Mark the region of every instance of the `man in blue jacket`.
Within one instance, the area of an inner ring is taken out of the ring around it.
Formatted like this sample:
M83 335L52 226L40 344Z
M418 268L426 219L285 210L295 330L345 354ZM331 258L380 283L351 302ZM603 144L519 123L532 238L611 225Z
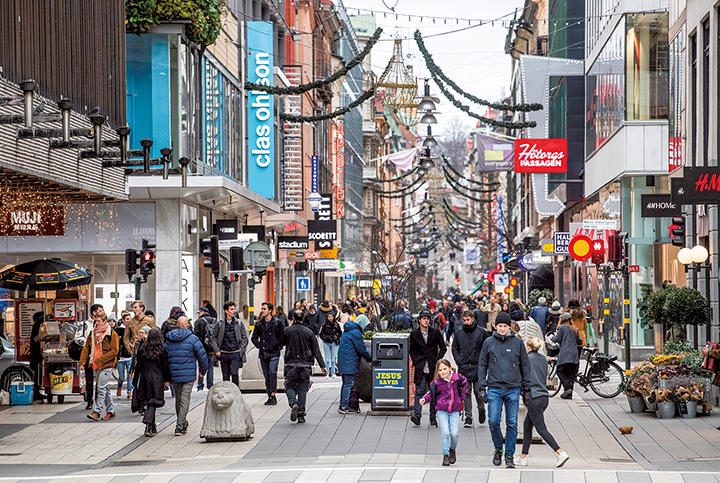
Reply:
M175 435L186 435L188 425L187 418L192 390L199 364L199 373L204 376L208 369L208 361L205 348L200 340L189 329L189 320L185 317L180 317L177 322L177 328L167 333L165 337L165 345L168 357L171 380L175 394L175 408L177 417Z
M539 297L536 305L530 311L529 315L541 328L543 335L546 334L547 318L548 313L549 309L547 306L547 301L545 297Z
M500 312L495 320L495 332L483 343L478 365L478 379L482 400L488 404L488 417L490 430L495 449L493 460L494 466L499 466L503 459L503 439L505 443L505 460L507 468L514 468L514 455L517 438L517 425L520 391L530 392L530 370L529 361L524 342L510 330L511 320L507 312ZM505 409L506 423L506 434L504 439L500 426L503 405ZM530 394L525 394L525 400L531 400Z
M340 405L338 411L340 414L359 413L359 410L349 408L350 393L354 383L355 376L359 373L360 359L361 357L370 362L372 358L365 347L362 335L363 331L362 327L368 325L369 321L365 315L361 313L355 321L349 320L345 323L338 350L338 361L337 363L338 371L342 378Z

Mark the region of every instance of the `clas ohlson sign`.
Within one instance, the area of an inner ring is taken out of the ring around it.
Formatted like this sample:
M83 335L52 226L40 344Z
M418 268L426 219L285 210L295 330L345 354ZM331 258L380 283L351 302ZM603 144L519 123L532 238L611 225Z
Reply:
M248 93L248 187L253 191L267 198L274 198L275 194L274 133L274 99L272 94L254 90ZM249 21L247 24L248 82L270 86L273 85L273 26L271 22L257 21Z

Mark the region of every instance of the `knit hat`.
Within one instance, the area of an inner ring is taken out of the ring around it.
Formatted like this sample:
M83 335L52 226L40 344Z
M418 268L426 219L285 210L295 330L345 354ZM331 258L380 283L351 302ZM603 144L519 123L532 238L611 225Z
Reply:
M505 312L499 312L497 316L495 321L495 325L504 324L510 326L511 324L511 318L509 314Z
M563 312L565 313L561 314L561 318L565 321L565 320L569 320L571 319L571 315L570 312Z
M367 326L368 326L370 322L367 316L363 314L359 314L361 315L358 315L355 321L361 328L364 331Z
M515 321L523 320L525 319L524 315L525 315L523 311L521 310L515 310L511 312L510 313L510 318ZM497 321L496 319L496 323L497 325Z
M428 308L431 309L431 310L436 308L437 306L437 302L434 300L430 300L428 303Z
M198 313L202 313L209 314L209 310L208 308L203 306L198 309Z
M148 334L152 330L151 327L146 325L146 326L141 327L141 331L142 330Z
M561 305L559 301L554 301L551 306L551 308L555 310L559 310L561 307Z

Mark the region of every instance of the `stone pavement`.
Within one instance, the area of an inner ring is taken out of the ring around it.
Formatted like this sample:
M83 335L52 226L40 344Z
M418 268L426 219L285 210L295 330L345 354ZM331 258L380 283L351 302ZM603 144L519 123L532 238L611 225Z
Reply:
M450 468L440 467L439 430L429 427L426 416L417 428L405 417L367 416L365 403L363 415L341 415L336 412L340 379L316 378L308 398L308 416L305 425L290 423L285 395L280 395L278 406L264 406L265 394L244 394L255 418L256 432L252 439L244 442L206 443L199 438L205 392L193 393L195 407L189 414L190 427L187 436L173 435L173 399L167 399L159 434L153 438L143 438L139 417L122 408L113 422L93 423L83 419L86 413L80 405L47 405L16 407L0 411L0 481L28 481L17 477L35 476L39 480L98 481L136 482L143 481L233 481L252 482L365 481L462 482L466 481L555 483L603 482L647 482L670 483L695 480L719 483L716 469L705 460L718 456L718 441L702 450L700 445L712 440L716 417L687 420L658 421L648 415L632 421L636 429L630 437L621 436L616 428L628 417L624 398L603 401L585 393L568 402L554 397L546 414L549 429L572 458L564 469L554 469L552 450L542 443L531 446L530 466L512 471L490 465L492 446L487 424L461 429L457 464ZM681 435L677 444L697 455L672 467L669 460L677 453L667 441L681 425L700 430L707 425L702 441L693 441L691 433ZM668 465L647 465L662 459L636 456L650 436L658 438L658 445L665 445ZM665 435L660 424L673 423ZM646 471L666 468L674 471Z

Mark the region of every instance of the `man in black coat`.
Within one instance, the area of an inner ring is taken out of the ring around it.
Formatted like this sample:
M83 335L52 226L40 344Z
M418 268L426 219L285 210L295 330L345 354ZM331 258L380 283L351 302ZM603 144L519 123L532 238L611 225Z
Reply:
M419 402L422 397L429 389L430 384L433 380L437 361L443 357L447 349L439 330L429 326L431 315L428 310L422 310L418 318L419 327L411 332L409 339L409 352L414 368L415 397L414 406L414 413L410 421L419 426L422 413L422 407ZM431 403L430 410L430 424L437 427L435 406Z
M297 309L292 312L293 324L283 330L283 342L286 346L284 356L285 368L284 372L286 393L291 410L290 417L292 422L305 423L306 410L305 406L307 393L309 388L313 362L317 361L322 370L323 375L327 375L324 361L319 349L317 338L312 330L304 325L305 315L302 310Z
M269 302L264 302L261 306L260 317L256 322L252 334L251 342L259 349L259 358L265 382L268 399L264 405L277 405L276 393L277 387L277 373L281 349L283 344L282 339L285 326L280 320L273 316L273 304Z
M203 344L207 353L208 363L208 370L206 375L208 391L212 387L214 378L213 371L215 360L215 350L213 342L216 338L215 332L216 320L211 314L208 307L202 306L198 311L198 318L195 322L194 333ZM203 390L204 386L203 376L199 375L197 383L197 387L198 391Z
M484 342L489 335L483 324L478 326L473 312L467 310L463 313L462 322L462 327L456 329L452 345L452 353L460 374L466 377L468 384L468 389L473 389L467 391L464 403L465 418L464 427L472 427L472 399L474 395L478 408L478 420L481 425L485 422L486 416L484 403L481 397L478 381L478 367L479 357Z

